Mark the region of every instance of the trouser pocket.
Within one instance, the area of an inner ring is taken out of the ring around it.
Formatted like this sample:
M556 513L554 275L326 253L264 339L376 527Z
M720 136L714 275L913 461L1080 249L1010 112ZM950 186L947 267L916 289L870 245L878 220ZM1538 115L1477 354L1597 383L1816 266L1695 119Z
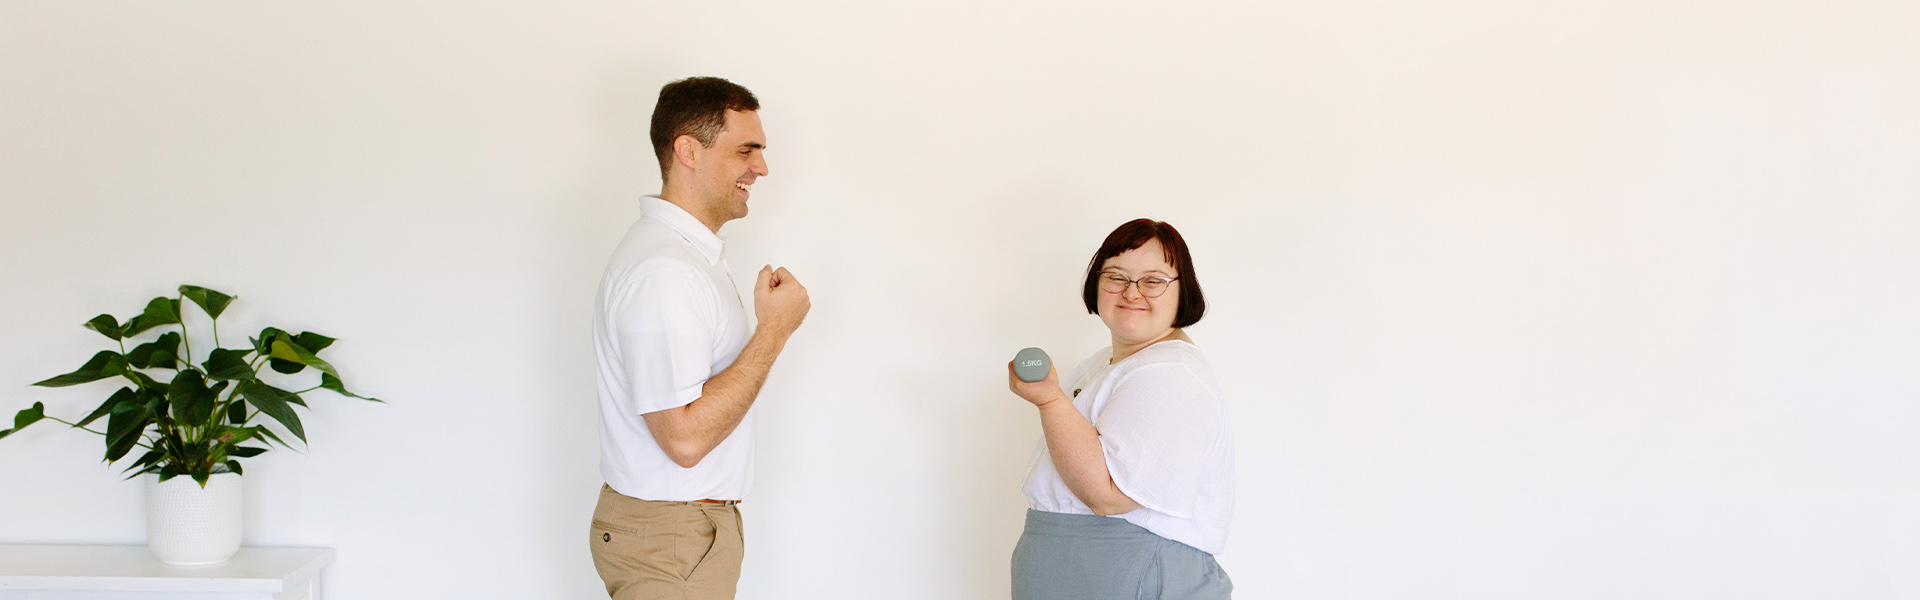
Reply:
M646 536L644 530L612 524L597 518L591 524L589 541L594 568L601 578L610 597L618 598L633 597L633 591L644 588L647 581L665 581L670 575L646 549Z
M703 529L704 535L696 543L698 551L697 563L688 574L688 579L719 584L730 589L739 576L744 553L744 542L741 531L741 517L739 511L732 507L704 507L700 512L705 518L707 527Z
M700 510L698 520L675 532L674 539L675 543L676 561L684 569L679 575L684 580L692 579L695 573L713 554L717 538L717 527L709 511Z

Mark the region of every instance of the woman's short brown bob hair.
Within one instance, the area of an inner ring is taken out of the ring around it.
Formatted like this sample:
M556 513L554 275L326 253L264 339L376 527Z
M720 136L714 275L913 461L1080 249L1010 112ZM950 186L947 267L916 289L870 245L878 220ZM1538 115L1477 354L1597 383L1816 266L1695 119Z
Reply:
M1123 223L1107 237L1088 265L1083 286L1083 299L1089 314L1097 314L1100 273L1105 260L1142 246L1150 240L1159 240L1165 254L1164 260L1175 268L1179 291L1178 306L1172 328L1183 328L1197 323L1205 313L1206 303L1188 248L1179 232L1169 223L1142 218Z

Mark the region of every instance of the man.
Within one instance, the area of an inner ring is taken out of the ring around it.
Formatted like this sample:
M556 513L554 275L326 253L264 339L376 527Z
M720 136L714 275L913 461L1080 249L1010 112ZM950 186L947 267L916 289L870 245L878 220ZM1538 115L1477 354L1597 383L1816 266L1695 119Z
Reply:
M602 428L602 488L591 526L592 559L612 599L733 599L743 555L741 520L736 504L750 491L753 462L751 407L772 365L811 306L807 291L786 269L762 268L752 290L758 326L750 327L723 255L724 239L717 234L724 223L746 216L753 183L768 174L758 102L747 89L720 78L696 77L663 86L654 111L650 135L663 174L662 193L640 199L641 215L612 255L598 293L594 331Z

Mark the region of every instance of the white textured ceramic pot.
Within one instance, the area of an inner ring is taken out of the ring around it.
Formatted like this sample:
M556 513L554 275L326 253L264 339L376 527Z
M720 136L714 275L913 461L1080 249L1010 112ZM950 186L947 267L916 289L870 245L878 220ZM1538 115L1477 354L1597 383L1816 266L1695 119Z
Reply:
M242 514L242 477L231 472L211 475L204 489L189 476L178 476L161 483L156 475L146 475L146 505L148 544L152 552L163 562L175 565L206 565L224 562L236 553L241 544Z

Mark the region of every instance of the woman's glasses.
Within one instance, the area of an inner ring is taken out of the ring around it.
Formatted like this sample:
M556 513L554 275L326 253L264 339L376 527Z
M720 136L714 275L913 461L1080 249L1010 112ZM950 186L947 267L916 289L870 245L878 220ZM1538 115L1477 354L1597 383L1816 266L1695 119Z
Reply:
M1117 273L1109 272L1104 272L1100 276L1102 290L1109 293L1122 293L1130 285L1135 285L1142 296L1153 298L1160 297L1178 277L1172 278L1153 276L1144 277L1138 280L1130 279Z

